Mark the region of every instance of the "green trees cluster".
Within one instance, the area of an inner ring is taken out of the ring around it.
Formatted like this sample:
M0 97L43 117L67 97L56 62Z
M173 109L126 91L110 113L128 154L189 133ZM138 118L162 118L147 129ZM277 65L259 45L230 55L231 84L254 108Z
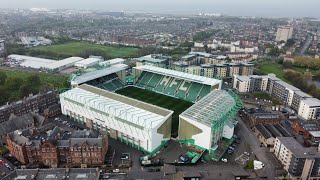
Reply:
M13 76L9 76L4 72L0 72L0 105L2 105L9 101L15 101L22 98L27 96L32 93L32 94L36 94L37 93L41 90L52 88L51 86L47 84L43 85L39 76L40 75L33 74L26 77Z
M294 61L294 66L303 67L303 68L316 69L320 69L320 59L318 58L319 59L313 58L306 58L300 57L302 58L295 58Z
M218 30L211 30L209 31L203 31L196 33L193 37L193 41L195 42L200 41L204 41L206 40L217 33L218 32L220 31Z
M298 88L304 92L309 94L316 98L320 99L320 89L317 88L315 84L311 83L308 83L305 78L301 73L290 71L289 71L285 73L284 77L290 81L294 86Z

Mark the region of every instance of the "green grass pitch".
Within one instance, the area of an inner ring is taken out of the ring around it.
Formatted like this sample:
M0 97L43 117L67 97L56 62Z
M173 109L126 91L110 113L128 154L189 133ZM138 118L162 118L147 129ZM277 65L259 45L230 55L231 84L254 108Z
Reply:
M151 104L155 105L174 111L174 113L172 117L172 137L177 137L178 131L179 119L179 115L188 108L193 105L193 103L179 99L168 96L154 92L131 86L130 86L123 89L116 91L116 93L129 97L145 102Z

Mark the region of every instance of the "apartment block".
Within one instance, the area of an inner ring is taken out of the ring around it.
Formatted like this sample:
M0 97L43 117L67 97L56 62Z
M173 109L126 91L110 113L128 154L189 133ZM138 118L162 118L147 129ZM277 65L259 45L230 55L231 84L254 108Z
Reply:
M288 173L290 179L320 179L320 154L317 147L310 147L306 148L301 145L292 137L277 137L275 141L274 148L274 153L277 159L280 161L284 168Z

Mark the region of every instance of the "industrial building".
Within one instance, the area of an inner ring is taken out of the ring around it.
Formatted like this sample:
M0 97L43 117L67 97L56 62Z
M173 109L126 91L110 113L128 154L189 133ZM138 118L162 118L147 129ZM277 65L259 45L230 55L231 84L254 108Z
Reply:
M135 59L136 61L136 66L148 65L152 65L160 67L167 67L167 66L172 58L169 56L167 56L159 54L152 54L150 55L149 55L141 57Z
M110 135L110 137L117 139L145 152L151 152L155 150L171 137L171 120L173 111L165 109L130 98L86 84L83 84L64 93L60 94L60 98L62 113L69 116L73 119L86 124L86 126L107 131Z
M7 62L5 63L11 66L15 66L18 65L22 67L36 69L43 69L53 71L59 71L74 66L76 62L83 60L83 58L79 57L72 57L61 60L54 60L41 58L26 56L22 55L18 55L12 54L7 57Z
M79 68L83 68L85 69L89 67L93 66L103 61L104 60L103 58L95 57L89 57L89 58L76 62L74 65Z
M229 139L233 138L234 125L232 124L232 120L238 112L238 111L242 106L242 102L239 98L234 92L230 91L218 90L214 90L185 111L179 115L179 133L178 137L179 141L188 145L196 147L202 149L207 149L210 154L214 154L218 147L218 143L223 137Z
M99 65L105 66L109 65L124 64L126 60L121 58L114 58L116 59L112 59L104 61L99 63Z
M277 137L275 141L274 149L274 153L277 159L280 161L284 168L288 173L290 179L319 179L320 163L320 155L318 147L304 147L300 144L292 137Z

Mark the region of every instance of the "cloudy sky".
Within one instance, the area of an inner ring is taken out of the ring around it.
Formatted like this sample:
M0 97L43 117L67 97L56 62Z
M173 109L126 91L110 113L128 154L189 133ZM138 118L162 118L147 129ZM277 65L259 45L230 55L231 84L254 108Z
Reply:
M90 9L113 10L117 11L121 10L135 12L156 12L184 14L192 13L192 14L201 12L216 13L222 13L230 15L261 16L292 17L307 16L320 17L320 0L0 0L0 8L30 8L34 7L41 8L61 8Z

